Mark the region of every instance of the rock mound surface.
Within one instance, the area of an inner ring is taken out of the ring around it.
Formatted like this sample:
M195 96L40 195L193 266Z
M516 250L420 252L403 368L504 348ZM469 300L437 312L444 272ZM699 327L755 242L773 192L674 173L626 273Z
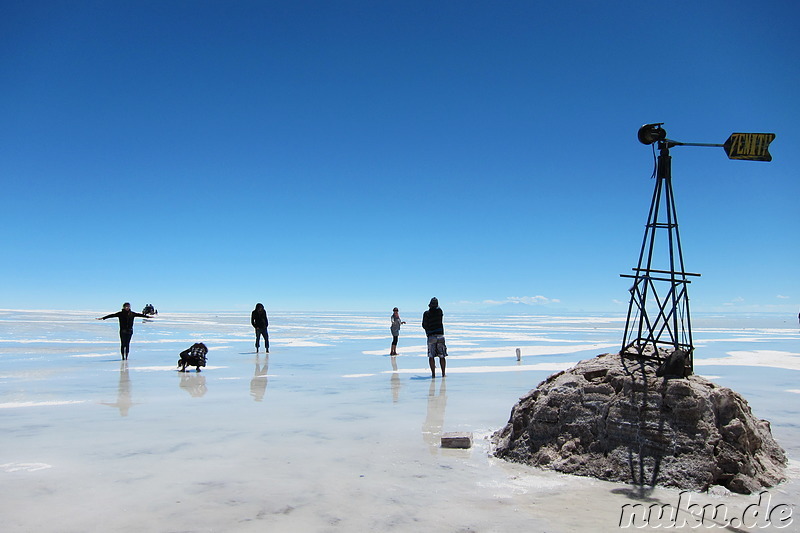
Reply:
M734 391L695 375L682 379L657 378L655 365L614 354L603 354L550 377L520 399L513 409L508 424L494 435L495 455L504 459L567 473L641 485L658 485L700 491L719 484L734 492L748 494L784 481L785 453L772 437L769 422L754 417L745 399Z

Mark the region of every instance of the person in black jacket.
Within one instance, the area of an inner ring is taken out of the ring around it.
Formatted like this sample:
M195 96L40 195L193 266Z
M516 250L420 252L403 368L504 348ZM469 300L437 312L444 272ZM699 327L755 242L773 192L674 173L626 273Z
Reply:
M269 338L267 329L268 327L268 319L266 311L264 307L261 303L257 303L255 308L251 314L251 324L255 329L255 333L256 337L255 342L256 352L258 354L260 337L264 337L265 352L269 354Z
M197 372L200 372L200 366L206 367L208 349L204 343L195 343L189 348L183 351L179 355L178 366L181 372L185 372L187 366L195 366Z
M123 361L128 359L130 343L133 333L134 317L151 318L150 316L131 311L130 303L125 302L121 311L98 318L98 320L104 320L115 317L119 319L121 347L120 350Z
M427 337L427 348L430 368L432 373L432 378L435 378L435 357L439 357L440 364L442 372L442 377L445 377L446 360L447 352L445 342L443 320L443 312L438 303L438 299L435 297L430 300L429 306L429 310L423 313L422 326L425 330Z

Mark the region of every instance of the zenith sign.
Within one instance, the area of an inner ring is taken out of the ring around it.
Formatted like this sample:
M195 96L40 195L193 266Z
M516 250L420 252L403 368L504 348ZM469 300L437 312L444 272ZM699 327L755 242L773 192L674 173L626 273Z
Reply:
M768 151L769 145L777 136L773 133L733 133L723 145L724 150L730 159L760 161L771 161L772 157Z

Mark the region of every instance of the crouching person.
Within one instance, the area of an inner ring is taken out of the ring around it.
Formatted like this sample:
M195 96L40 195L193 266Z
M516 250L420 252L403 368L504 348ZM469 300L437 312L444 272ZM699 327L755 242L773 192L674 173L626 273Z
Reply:
M187 366L195 366L198 373L201 366L205 368L207 359L206 355L208 351L207 347L202 343L195 343L189 348L181 352L178 362L179 372L185 372Z

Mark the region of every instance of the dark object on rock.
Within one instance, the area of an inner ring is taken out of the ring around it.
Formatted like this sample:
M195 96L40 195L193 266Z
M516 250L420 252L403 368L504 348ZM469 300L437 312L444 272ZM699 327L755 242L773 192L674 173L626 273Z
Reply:
M719 484L734 492L748 494L773 486L785 479L786 455L772 437L769 422L754 417L745 399L731 389L719 386L697 375L675 380L657 378L654 364L613 354L604 354L549 377L514 406L508 424L493 436L496 457L561 472L641 485L657 485L700 491Z
M664 362L660 365L656 371L656 377L683 378L689 375L689 374L686 364L687 358L687 354L684 350L678 349L672 352Z
M187 366L195 366L198 373L201 366L206 367L206 355L208 351L207 347L202 343L196 343L188 349L180 353L180 358L178 362L179 371L184 373Z

